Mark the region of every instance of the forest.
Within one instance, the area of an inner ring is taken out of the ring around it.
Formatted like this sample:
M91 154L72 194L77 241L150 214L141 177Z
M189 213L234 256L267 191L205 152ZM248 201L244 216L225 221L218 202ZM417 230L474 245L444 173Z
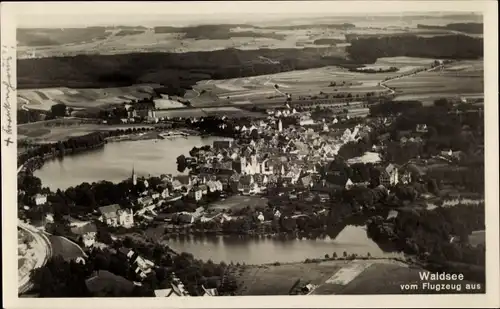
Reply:
M142 83L152 83L164 85L164 93L181 95L198 81L208 79L223 79L270 74L294 70L302 70L327 66L356 67L361 65L374 63L380 57L404 56L449 59L475 59L483 56L483 40L459 35L449 35L427 38L413 36L377 38L362 38L353 40L347 50L349 57L337 56L335 48L273 49L245 50L231 49L198 52L176 53L137 53L114 55L80 55L72 57L55 57L36 59L18 59L18 89L53 87L88 88L119 87ZM263 62L258 60L262 56L276 61L280 63ZM324 56L330 52L334 52L334 56Z
M249 50L228 49L211 51L179 53L138 53L114 55L80 55L72 57L56 57L36 59L24 59L18 60L18 85L19 89L30 88L57 87L84 88L97 88L127 86L140 83L150 83L161 84L171 89L183 88L188 89L198 81L208 79L222 79L269 74L299 69L315 68L324 66L349 64L350 61L340 57L321 57L324 53L329 51L329 48L306 48L304 49L271 49ZM259 61L260 55L281 62L276 64ZM37 69L33 70L34 65Z
M450 30L473 34L482 34L484 25L481 23L451 23L453 24L448 24L444 26L430 25L419 24L418 23L417 28L423 29L442 30Z
M467 265L462 271L467 273L465 279L484 282L485 278L484 268L485 264L485 248L483 244L473 248L468 242L468 237L473 231L485 229L485 213L484 204L476 205L466 205L461 204L451 207L443 207L433 210L418 210L400 211L396 218L388 222L379 216L374 216L368 221L367 228L368 235L379 243L391 244L395 250L402 250L406 253L417 255L421 259L432 264L446 266L455 263L463 263ZM457 242L450 241L454 236ZM483 271L475 271L475 269L481 270L481 266ZM479 268L473 266L480 266Z
M399 36L375 37L354 39L350 41L351 45L346 48L350 58L356 62L365 63L375 63L378 58L383 57L396 57L400 56L443 59L478 59L483 57L483 39L470 37L465 35L448 35L429 37L421 37L414 35Z

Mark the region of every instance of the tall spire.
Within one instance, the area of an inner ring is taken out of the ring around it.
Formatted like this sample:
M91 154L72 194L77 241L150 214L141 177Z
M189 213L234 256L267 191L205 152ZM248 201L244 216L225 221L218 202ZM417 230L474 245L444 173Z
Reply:
M137 177L135 173L135 167L133 163L132 172L132 177L131 175L132 181L134 186L137 185Z

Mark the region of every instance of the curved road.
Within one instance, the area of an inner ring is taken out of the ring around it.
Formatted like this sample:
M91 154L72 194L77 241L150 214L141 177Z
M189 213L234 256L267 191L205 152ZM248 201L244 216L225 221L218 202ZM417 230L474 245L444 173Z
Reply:
M30 271L23 276L18 279L18 293L21 294L26 292L30 290L33 286L30 275L33 270L41 267L45 265L52 255L52 250L50 242L48 238L34 227L19 220L18 221L18 227L31 235L35 241L36 253L38 255L33 266Z

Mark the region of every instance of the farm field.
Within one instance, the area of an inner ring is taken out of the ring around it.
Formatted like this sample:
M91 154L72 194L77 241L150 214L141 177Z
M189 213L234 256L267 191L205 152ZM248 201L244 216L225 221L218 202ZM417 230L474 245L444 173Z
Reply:
M317 286L309 295L329 295L340 294L344 295L355 294L387 294L432 293L432 291L422 289L422 282L419 273L426 271L421 268L390 260L373 260L357 260L351 261L333 260L316 263L296 263L277 265L243 266L233 272L241 286L237 295L287 295L296 282L300 279L298 286L302 287L309 283ZM405 290L400 287L405 284L419 284L418 290ZM460 282L462 286L461 292L471 292L466 290L466 285L475 283L465 280ZM432 283L459 283L458 281L454 282L437 281ZM475 292L485 291L483 287Z
M424 72L387 82L387 86L396 89L396 100L410 100L414 99L426 101L432 101L438 98L451 96L456 97L482 96L484 92L484 72L482 59L477 61L462 61L454 63L449 66L445 66L443 70L436 70Z
M292 71L273 74L223 80L207 80L198 82L193 88L196 93L201 94L197 97L190 94L192 104L196 106L204 106L215 100L229 100L232 104L245 103L262 100L267 100L275 98L279 99L284 97L286 92L291 94L293 99L308 96L318 96L322 94L331 94L348 92L354 94L363 94L369 92L384 92L388 90L378 85L383 79L397 76L402 73L406 73L429 67L435 59L403 57L392 57L390 58L382 58L374 65L381 66L395 66L401 71L395 72L371 73L350 72L346 69L338 67L328 67L313 69ZM335 86L329 86L335 82Z
M299 263L285 264L277 266L273 265L249 266L244 266L243 270L235 273L236 279L240 287L236 295L288 295L291 289L299 278L300 280L300 285L304 285L308 283L319 284L323 282L329 278L341 268L341 264L322 265L313 263L310 264Z
M71 137L79 136L98 131L124 129L136 127L152 127L145 125L105 125L94 123L87 123L84 120L75 118L67 118L63 119L44 121L19 125L17 127L18 135L18 139L29 139L35 142L52 142L61 141Z
M235 27L228 32L225 37L213 38L209 36L191 37L185 38L181 28L179 32L163 33L155 33L154 28L149 28L140 33L125 35L118 35L118 31L108 31L96 40L86 40L82 37L82 42L76 42L67 43L63 39L60 45L45 45L37 46L38 41L30 46L22 45L18 47L18 54L20 58L66 56L72 56L80 54L113 54L147 52L170 52L179 53L201 51L211 51L229 48L236 48L244 50L266 48L270 49L316 47L320 46L313 44L314 39L320 36L333 36L341 34L340 31L330 31L320 28L309 30L302 29L298 30L263 29L251 28L239 29ZM345 54L343 47L339 47L337 55ZM46 35L38 30L34 35L41 36ZM242 36L236 32L246 32L248 36ZM253 33L260 34L260 37L252 37ZM297 45L297 41L305 43ZM271 35L266 38L266 33ZM231 31L237 33L231 35Z
M346 39L346 35L369 36L413 35L432 36L453 33L444 29L417 29L418 24L444 25L455 22L482 22L481 16L470 15L457 18L443 18L439 16L412 16L408 18L385 16L367 18L363 16L293 19L294 26L282 26L289 24L291 20L274 21L270 23L260 20L257 26L252 24L214 27L214 22L206 27L171 28L166 31L155 31L155 27L100 27L64 29L18 29L18 59L39 57L70 56L81 54L112 54L146 52L181 52L204 51L229 48L248 49L262 49L318 47L323 45L314 45L315 40L326 38L334 38L341 41ZM355 27L340 28L330 27L326 25L339 25L345 22ZM169 25L169 21L159 20L154 23L158 26ZM344 48L340 45L336 54L340 57L344 52Z
M299 288L309 283L317 286L310 295L357 294L364 294L387 293L401 294L400 284L412 283L419 278L418 272L422 270L418 268L412 268L405 264L389 260L356 260L352 261L336 260L330 260L317 263L294 263L278 265L245 266L234 272L241 287L237 295L287 295L296 282L300 278ZM389 278L381 282L379 278Z
M48 88L32 89L21 89L17 91L18 105L18 109L24 108L46 110L50 110L51 106L55 104L62 103L74 108L99 108L114 104L119 104L128 101L150 97L153 92L154 87L159 85L145 84L139 84L134 86L124 87L93 89Z
M212 107L189 109L183 109L161 110L156 112L156 117L171 117L169 118L178 117L192 117L215 116L220 116L224 115L229 118L237 118L245 116L256 117L265 117L266 115L260 113L247 111L236 107L229 106L227 107Z

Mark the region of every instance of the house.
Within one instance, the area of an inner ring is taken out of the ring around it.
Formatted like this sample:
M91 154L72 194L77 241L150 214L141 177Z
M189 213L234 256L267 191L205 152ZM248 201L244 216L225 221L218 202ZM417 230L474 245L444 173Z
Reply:
M314 285L309 283L310 284L305 285L302 289L303 292L305 293L309 293L313 291L315 287Z
M199 187L194 187L189 191L188 196L196 201L202 200L201 199L203 195L202 190L200 187Z
M189 294L185 289L184 285L179 278L176 277L175 273L172 273L172 277L173 277L171 284L172 289L179 295L184 296L189 296Z
M218 296L218 292L216 288L206 289L202 284L202 288L204 292L203 296Z
M425 175L421 168L420 168L416 165L412 163L410 163L401 167L401 172L402 170L401 177L401 181L405 184L410 183L413 181L411 180L421 181L423 176Z
M103 206L98 208L98 209L101 214L100 221L101 221L105 223L109 226L115 227L118 226L118 218L117 211L121 209L119 205L117 204L113 204L111 205Z
M206 181L207 191L210 192L214 192L218 191L217 185L216 185L215 181L211 180L210 179L207 183Z
M144 197L140 197L137 199L137 203L141 206L144 207L153 204L153 198L151 197L146 196Z
M379 177L379 183L386 187L395 185L399 182L398 169L395 165L391 164L388 165L388 166L380 171L381 173Z
M45 219L47 223L54 223L54 217L52 213L48 213L45 215Z
M397 218L398 214L399 214L398 211L394 210L391 210L391 212L390 210L386 219L387 220L389 220Z
M151 261L143 258L139 256L137 256L133 262L137 267L135 271L141 278L145 278L149 274L152 272L152 268L156 265Z
M281 218L282 213L281 213L279 209L276 209L274 212L274 218L277 219Z
M160 193L153 193L151 196L152 199L155 200L160 198Z
M38 205L42 205L47 203L47 195L43 194L36 194L34 198L35 203L38 207Z
M191 187L192 185L192 181L190 176L188 175L179 175L174 177L174 181L176 180L181 183L181 186L187 188Z
M132 209L119 209L117 213L118 215L118 224L123 227L126 228L131 228L134 224L134 220L133 213Z
M416 128L416 132L421 133L426 133L428 132L428 128L426 124L417 124Z
M183 186L183 184L178 180L173 180L172 183L172 190L177 191L177 190L181 190Z
M222 191L223 189L223 185L221 181L220 180L216 180L215 182L216 190L218 191Z
M353 186L354 188L354 183L352 182L350 178L348 179L347 180L345 184L345 188L346 190L350 190Z
M136 256L137 256L135 252L133 250L123 247L122 247L118 249L118 252L122 254L130 260L135 260Z
M202 195L206 195L208 192L208 186L204 184L200 185L197 187L202 191Z
M126 228L132 227L134 223L133 218L133 211L130 209L125 210L121 209L118 204L111 205L99 207L99 211L101 214L100 220L108 225L113 227L122 226Z
M97 233L97 229L96 225L92 223L90 223L83 225L79 226L75 226L71 228L71 232L76 235L78 236L78 240L79 240L83 243L85 247L92 247L94 244L96 240Z

